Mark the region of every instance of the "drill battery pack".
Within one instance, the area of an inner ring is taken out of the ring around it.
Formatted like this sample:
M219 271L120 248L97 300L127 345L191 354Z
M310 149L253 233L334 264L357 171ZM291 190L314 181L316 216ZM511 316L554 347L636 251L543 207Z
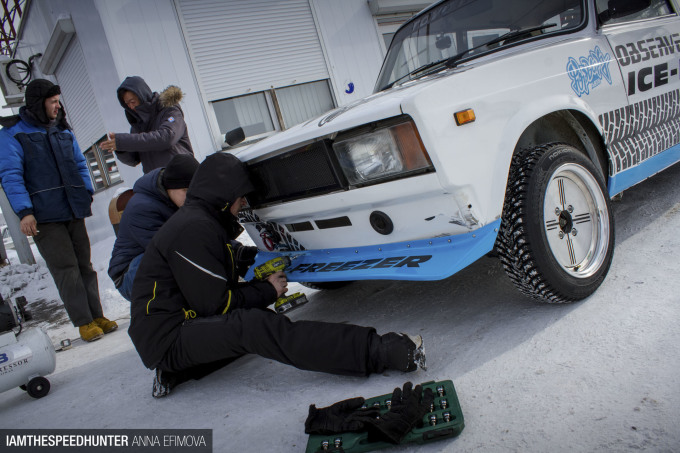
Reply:
M460 434L464 427L464 419L452 380L436 381L421 383L422 389L431 388L435 396L434 402L429 411L423 419L423 427L416 427L407 434L400 444L413 443L421 444L441 439L454 437ZM381 441L375 442L368 442L368 432L347 432L331 435L310 435L307 444L306 453L347 452L367 452L395 446L390 443ZM367 407L374 406L380 408L381 413L389 411L388 403L392 397L392 393L368 399L365 403Z
M298 292L288 296L283 296L278 299L275 303L274 308L277 313L282 314L290 311L308 302L308 300L304 293Z

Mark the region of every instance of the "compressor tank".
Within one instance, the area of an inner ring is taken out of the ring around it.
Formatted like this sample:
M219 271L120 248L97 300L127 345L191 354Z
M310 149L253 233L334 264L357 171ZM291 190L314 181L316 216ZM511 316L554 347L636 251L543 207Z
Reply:
M42 328L32 327L21 331L18 335L11 330L0 334L0 393L15 387L23 387L32 397L39 398L46 395L49 391L50 385L48 380L44 377L54 371L56 366L56 352L50 338Z

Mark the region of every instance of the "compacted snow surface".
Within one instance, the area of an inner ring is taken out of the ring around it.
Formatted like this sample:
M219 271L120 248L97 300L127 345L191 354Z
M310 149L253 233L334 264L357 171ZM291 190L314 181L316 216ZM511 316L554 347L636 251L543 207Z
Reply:
M497 259L485 257L451 278L437 282L360 281L338 290L317 292L291 285L290 291L305 290L311 302L288 315L294 320L308 319L372 325L381 333L393 331L421 334L425 339L429 370L406 374L391 371L366 378L350 378L303 371L255 356L247 356L201 380L187 382L162 399L151 398L153 372L143 366L127 334L129 306L116 291L106 273L114 237L92 245L93 263L98 273L102 303L107 317L118 320L120 329L91 344L76 340L70 349L57 353L57 370L48 377L52 387L48 396L35 400L17 387L0 394L0 428L211 428L215 452L272 452L303 451L307 442L303 424L311 402L320 407L353 396L371 397L387 393L407 381L453 380L466 422L460 436L420 446L413 444L395 447L393 451L444 452L501 452L680 451L680 239L680 164L624 193L623 199L613 204L616 227L616 248L613 263L605 282L594 295L580 302L566 305L542 305L519 294L506 277ZM25 327L42 325L57 347L62 340L79 338L62 309L53 281L36 251L37 266L20 265L10 249L10 265L0 269L0 292L4 298L25 296L35 319Z

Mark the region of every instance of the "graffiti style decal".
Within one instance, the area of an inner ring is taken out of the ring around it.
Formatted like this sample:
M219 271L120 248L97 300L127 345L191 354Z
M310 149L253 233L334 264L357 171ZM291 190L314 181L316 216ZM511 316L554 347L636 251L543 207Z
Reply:
M265 247L268 251L284 252L282 251L301 251L306 249L286 231L282 226L275 223L262 221L252 210L244 210L239 213L239 222L243 223L254 224Z
M585 94L590 94L590 90L599 86L603 80L607 81L611 86L612 80L609 65L612 59L608 53L604 55L598 45L595 49L590 51L587 57L580 57L578 61L574 57L569 57L566 68L569 76L572 81L571 86L575 93L580 97Z
M598 116L604 130L612 160L610 167L610 177L638 164L647 159L680 143L680 93L677 89L644 101L635 103L628 107L622 107Z

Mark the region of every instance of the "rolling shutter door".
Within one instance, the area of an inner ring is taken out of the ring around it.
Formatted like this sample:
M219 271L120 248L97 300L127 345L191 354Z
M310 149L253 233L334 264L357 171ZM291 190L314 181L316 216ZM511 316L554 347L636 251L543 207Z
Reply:
M86 67L83 53L77 35L71 41L55 72L56 79L61 88L61 99L67 113L67 118L73 130L81 150L85 150L106 134L106 130L98 106Z
M266 0L179 0L179 9L186 40L190 49L202 90L209 101L217 100L259 91L329 78L327 67L308 0L288 0L284 1Z

